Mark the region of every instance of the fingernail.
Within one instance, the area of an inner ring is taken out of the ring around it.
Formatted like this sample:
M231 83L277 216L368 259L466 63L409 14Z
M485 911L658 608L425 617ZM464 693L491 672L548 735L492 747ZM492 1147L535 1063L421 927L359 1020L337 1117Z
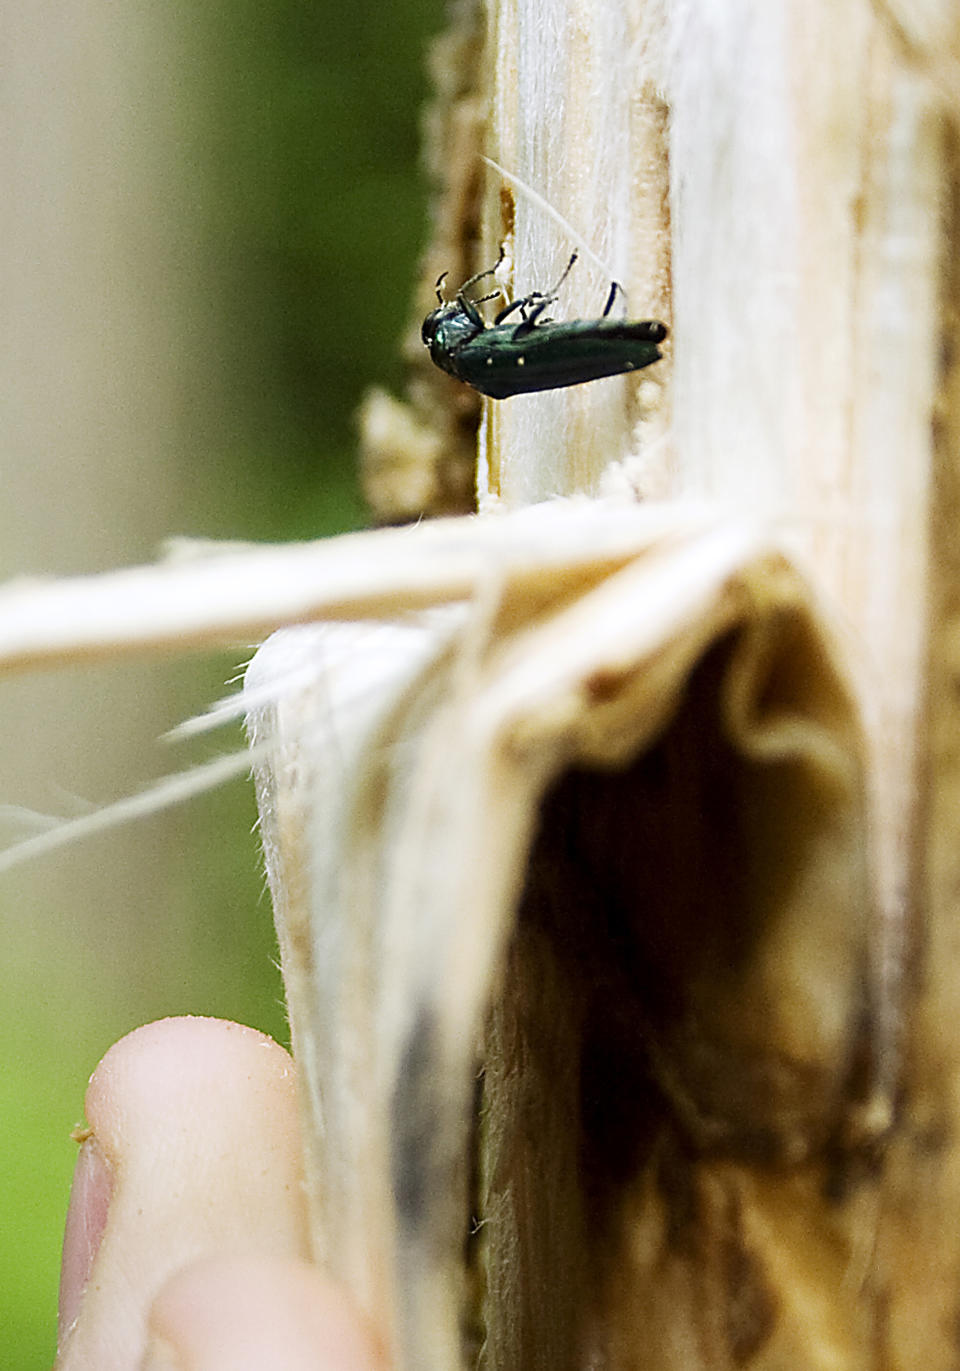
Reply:
M95 1137L90 1135L81 1145L76 1164L64 1232L58 1306L58 1344L62 1345L78 1316L84 1291L105 1229L113 1183L112 1173Z

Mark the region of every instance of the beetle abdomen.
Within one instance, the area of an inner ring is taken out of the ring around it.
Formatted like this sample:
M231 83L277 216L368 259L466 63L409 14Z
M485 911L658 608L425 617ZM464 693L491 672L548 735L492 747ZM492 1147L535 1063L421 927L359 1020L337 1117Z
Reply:
M665 325L655 321L621 321L602 319L538 325L526 330L513 324L486 328L458 350L450 359L458 376L485 395L500 399L519 394L575 385L644 368L661 358L659 344L667 336Z

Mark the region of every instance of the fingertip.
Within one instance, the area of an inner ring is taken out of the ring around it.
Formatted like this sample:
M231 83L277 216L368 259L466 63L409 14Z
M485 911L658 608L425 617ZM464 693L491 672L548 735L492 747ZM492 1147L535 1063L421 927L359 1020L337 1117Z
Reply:
M197 1095L208 1099L213 1081L228 1084L237 1077L233 1068L240 1064L245 1095L251 1090L284 1090L294 1105L295 1081L293 1063L288 1053L266 1034L238 1023L200 1016L184 1016L151 1022L132 1031L109 1048L92 1074L85 1097L85 1115L108 1154L119 1133L124 1141L131 1120L157 1115L158 1100L166 1106L172 1096L189 1106Z
M172 1371L172 1367L193 1371L262 1371L266 1366L281 1371L386 1371L385 1356L374 1335L340 1288L305 1261L249 1257L205 1259L180 1272L167 1283L151 1309L148 1325L151 1340L143 1371Z
M294 1067L288 1054L265 1035L237 1024L202 1018L165 1020L136 1030L109 1049L92 1076L85 1101L90 1132L78 1171L64 1246L61 1343L57 1366L63 1371L82 1371L101 1366L134 1367L143 1351L146 1314L155 1295L172 1272L201 1257L219 1253L265 1253L281 1258L303 1256L309 1250Z

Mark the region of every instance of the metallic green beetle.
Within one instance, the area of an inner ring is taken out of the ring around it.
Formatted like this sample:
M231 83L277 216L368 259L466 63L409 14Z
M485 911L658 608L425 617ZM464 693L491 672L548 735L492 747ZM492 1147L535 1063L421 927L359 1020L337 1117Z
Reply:
M500 292L471 301L465 293L473 284L494 273L497 267L478 273L463 284L453 301L444 301L440 289L446 273L439 278L436 285L439 307L425 317L421 336L435 365L485 395L499 399L525 393L570 386L647 367L662 357L658 345L667 337L667 329L661 322L615 320L608 317L620 288L614 281L601 319L560 322L541 318L556 296L579 255L574 253L556 286L549 293L533 292L505 306L488 325L477 307ZM519 322L504 322L513 313L521 314Z

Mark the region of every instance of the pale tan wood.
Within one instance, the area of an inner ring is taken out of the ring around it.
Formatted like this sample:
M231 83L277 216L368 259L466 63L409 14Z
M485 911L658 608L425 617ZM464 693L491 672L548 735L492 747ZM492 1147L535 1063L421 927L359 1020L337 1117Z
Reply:
M932 470L953 471L955 398L940 391L942 343L956 316L943 265L956 251L947 116L956 106L956 18L953 6L850 3L697 5L662 2L630 8L508 4L496 8L492 155L543 193L624 275L633 314L658 312L672 325L672 355L657 377L673 381L669 408L644 376L490 408L482 457L491 493L511 506L558 489L597 492L624 478L642 498L669 492L755 513L781 529L849 643L868 742L869 819L876 918L871 944L873 1077L854 1130L881 1143L903 1089L918 1093L916 1110L901 1117L889 1195L865 1182L845 1206L824 1202L820 1178L759 1188L750 1167L718 1189L704 1172L703 1252L721 1240L724 1193L742 1196L758 1268L767 1268L767 1328L749 1352L750 1366L952 1365L954 1336L940 1311L956 1307L956 1159L951 1145L957 1078L954 988L953 714L947 666L934 652L927 689L928 642L949 653L954 568L947 516L929 522L942 492ZM638 1260L634 1281L621 1272L619 1318L634 1333L618 1335L618 1359L629 1365L723 1366L738 1353L721 1337L725 1299L697 1263L677 1263L678 1284L650 1302L661 1276ZM512 245L517 291L550 279L563 255L554 226L519 196ZM929 949L920 1002L911 976L921 946ZM939 855L933 887L923 881L927 840ZM931 785L935 825L925 842L924 785ZM634 1221L643 1232L655 1200L646 1191ZM509 224L494 209L487 253ZM588 313L579 286L569 313ZM936 570L935 617L926 580ZM794 1302L799 1322L783 1342Z
M488 9L489 152L553 203L626 284L631 310L671 324L670 354L652 373L485 407L479 481L488 517L72 585L11 590L0 606L0 652L15 664L249 631L284 619L388 617L388 638L425 607L465 616L412 667L396 649L379 657L371 696L329 662L327 636L296 640L309 670L285 675L283 643L265 650L254 721L267 852L305 1092L316 1253L351 1285L404 1367L441 1371L473 1357L459 1320L482 1313L486 1364L500 1368L816 1371L947 1370L956 1360L960 1185L957 935L957 542L960 385L951 345L958 312L954 17L934 1L915 11L890 2L600 5L518 0ZM489 171L483 266L506 240L505 276L516 292L550 285L574 247L522 192L507 191ZM582 262L561 304L569 315L595 312L609 284ZM479 1134L472 1139L470 1083L479 1056L487 1058ZM537 499L580 492L585 504L529 509ZM471 1210L468 1180L474 1145L480 1168ZM438 1032L416 1036L424 1004ZM602 506L603 492L647 507Z
M600 490L614 463L624 462L639 491L708 497L786 528L806 569L852 633L883 779L876 796L883 834L877 845L886 904L896 901L912 783L912 750L923 635L926 518L937 378L941 208L945 187L942 110L929 80L897 59L891 31L865 2L707 7L665 3L637 7L499 6L495 23L494 155L556 204L624 278L633 315L658 314L673 322L673 408L666 441L655 441L664 425L648 416L648 388L665 384L667 367L627 378L489 408L486 463L497 473L493 492L510 505L559 492ZM513 243L517 291L550 277L566 251L554 224L520 194ZM586 315L591 286L582 282L567 307Z

